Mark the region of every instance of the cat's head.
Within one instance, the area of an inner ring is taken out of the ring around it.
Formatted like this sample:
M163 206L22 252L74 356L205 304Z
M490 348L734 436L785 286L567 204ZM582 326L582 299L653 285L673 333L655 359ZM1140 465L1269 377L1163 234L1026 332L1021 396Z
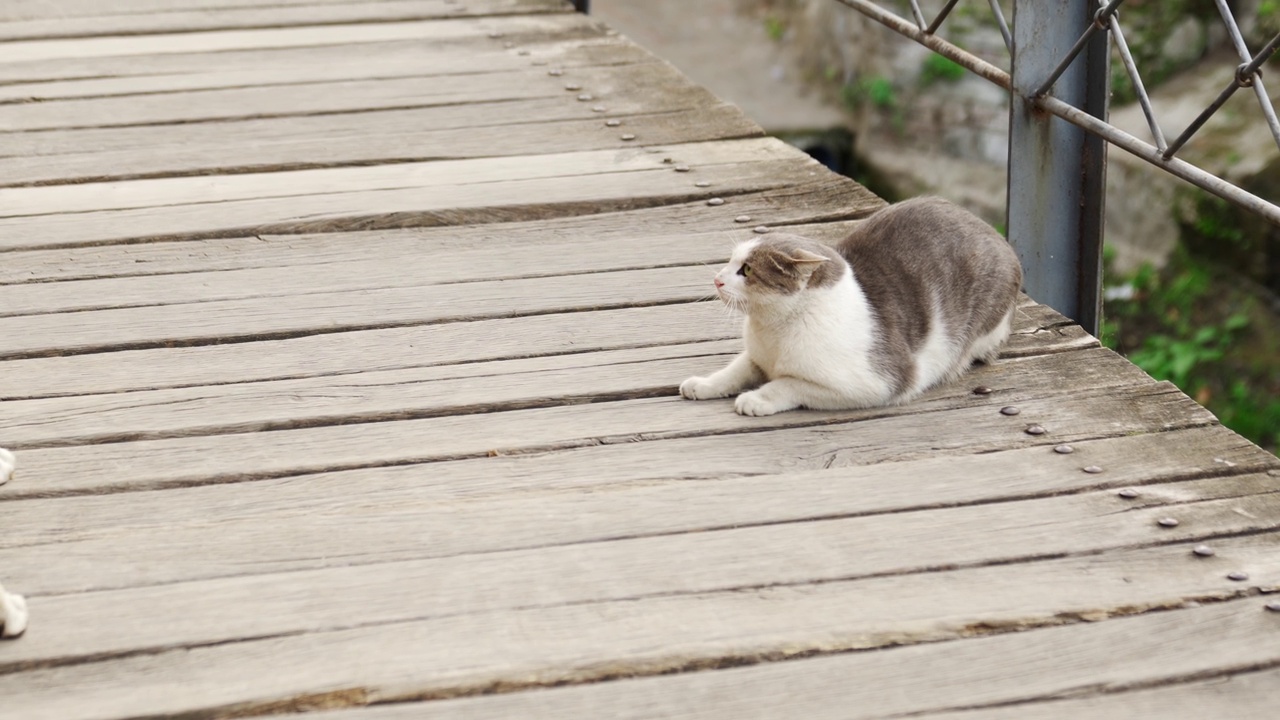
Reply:
M796 235L774 234L766 238L754 239L740 243L735 248L728 263L717 274L714 280L718 296L731 307L749 313L753 309L793 300L804 290L835 285L844 275L848 266L833 248Z

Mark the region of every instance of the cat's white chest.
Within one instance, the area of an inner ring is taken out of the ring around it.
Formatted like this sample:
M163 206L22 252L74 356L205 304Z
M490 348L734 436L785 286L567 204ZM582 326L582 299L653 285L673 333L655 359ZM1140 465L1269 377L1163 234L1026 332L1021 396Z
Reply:
M786 315L748 317L744 330L746 349L753 362L770 378L795 377L821 382L839 382L841 378L860 371L867 366L867 354L872 342L873 321L863 296L850 277L831 288L805 293L802 306L791 307Z

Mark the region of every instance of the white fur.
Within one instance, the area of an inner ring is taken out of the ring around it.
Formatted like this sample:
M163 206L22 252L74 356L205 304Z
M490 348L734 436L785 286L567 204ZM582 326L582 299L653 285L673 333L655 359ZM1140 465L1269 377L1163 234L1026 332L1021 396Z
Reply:
M16 461L14 455L9 451L0 447L0 485L5 484L13 475L16 465Z
M747 313L744 329L746 350L723 369L707 377L691 377L679 386L682 396L691 399L722 397L741 392L734 403L737 412L744 415L769 415L803 406L814 409L842 409L886 404L893 399L892 385L871 366L869 353L875 338L876 324L865 297L848 268L836 284L789 295L771 296L765 304L752 302L744 290L745 278L736 273L758 240L738 245L728 265L715 276L724 284L717 291L726 303Z
M22 596L6 592L0 585L0 638L13 638L19 636L25 631L28 620L28 614L25 600Z
M914 397L935 384L956 374L960 368L957 362L957 349L949 336L950 329L944 325L939 307L939 301L935 294L931 299L931 317L930 328L923 344L915 356L915 372L912 384L902 394L902 400Z

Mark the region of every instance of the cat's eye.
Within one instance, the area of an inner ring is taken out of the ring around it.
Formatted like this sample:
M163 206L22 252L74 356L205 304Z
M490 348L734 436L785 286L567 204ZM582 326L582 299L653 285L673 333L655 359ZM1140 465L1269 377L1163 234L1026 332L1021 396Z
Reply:
M744 263L740 268L737 274L741 275L745 277L750 275L752 271L750 266Z

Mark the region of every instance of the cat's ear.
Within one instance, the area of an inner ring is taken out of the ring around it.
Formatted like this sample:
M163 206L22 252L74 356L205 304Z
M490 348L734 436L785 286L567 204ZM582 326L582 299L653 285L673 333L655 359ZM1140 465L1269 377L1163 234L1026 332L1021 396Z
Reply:
M812 272L820 264L828 260L826 256L819 254L800 248L796 248L789 254L788 259L802 269Z
M796 249L791 251L791 256L787 259L798 265L815 265L826 262L829 258L825 255L818 255L817 252L811 252L800 247L796 247Z

